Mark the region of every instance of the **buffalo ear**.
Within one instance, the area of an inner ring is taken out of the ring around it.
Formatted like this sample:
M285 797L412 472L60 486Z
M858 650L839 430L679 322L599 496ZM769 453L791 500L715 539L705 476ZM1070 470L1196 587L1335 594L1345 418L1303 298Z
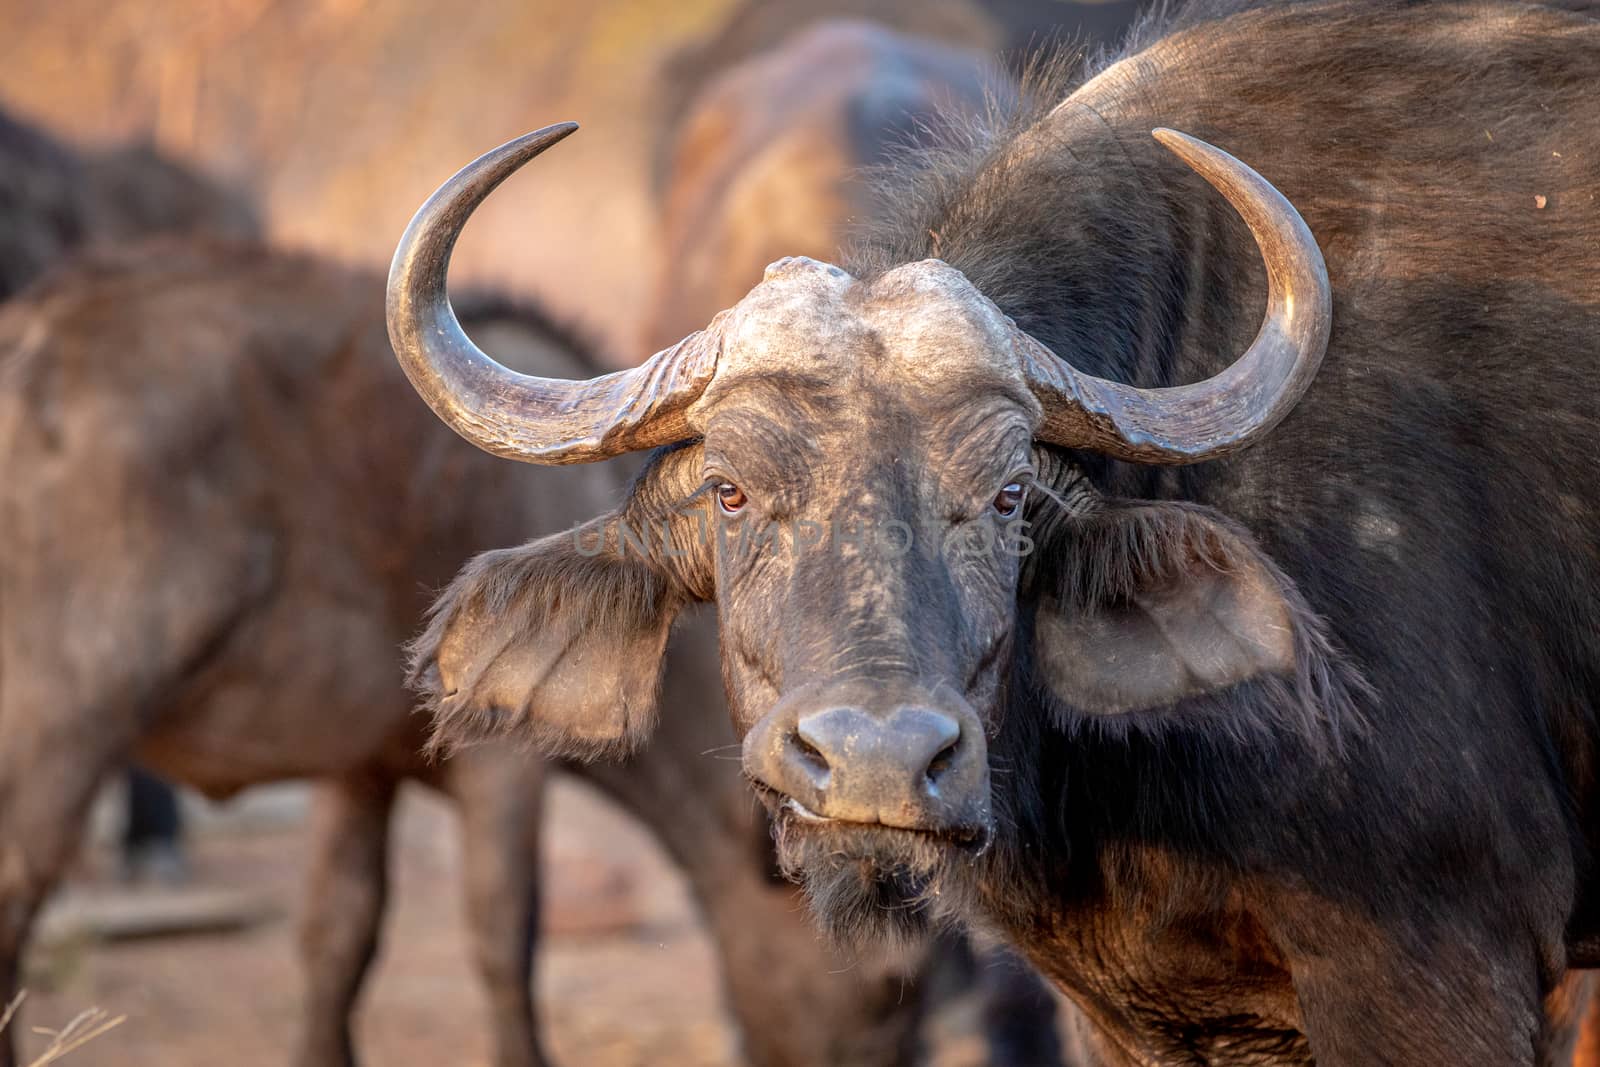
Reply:
M1296 621L1301 612L1297 594L1246 533L1205 509L1179 504L1111 504L1062 531L1066 543L1049 546L1060 567L1040 592L1034 630L1034 661L1040 683L1062 704L1088 714L1115 714L1159 708L1262 675L1295 675L1297 668Z
M590 758L610 750L630 751L648 736L654 721L664 649L681 600L649 560L617 550L609 516L520 547L488 552L470 562L435 603L427 629L412 643L412 684L422 692L434 715L433 749L499 736L524 739L548 755Z

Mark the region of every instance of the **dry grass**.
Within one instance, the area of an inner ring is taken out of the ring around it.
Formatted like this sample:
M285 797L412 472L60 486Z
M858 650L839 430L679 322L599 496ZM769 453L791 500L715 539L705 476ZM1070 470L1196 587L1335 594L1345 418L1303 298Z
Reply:
M50 1043L39 1056L28 1063L26 1067L43 1067L56 1062L82 1046L100 1037L126 1021L126 1015L111 1016L103 1009L92 1007L79 1013L58 1031L36 1026L31 1032L49 1037ZM20 991L0 1015L0 1035L8 1027L27 994Z

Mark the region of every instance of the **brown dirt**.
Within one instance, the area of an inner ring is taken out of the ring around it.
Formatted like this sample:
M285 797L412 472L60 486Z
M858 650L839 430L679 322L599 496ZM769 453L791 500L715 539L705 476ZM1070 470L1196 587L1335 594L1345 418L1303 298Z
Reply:
M286 1067L298 1027L300 987L294 921L310 845L298 817L304 806L280 787L271 797L244 798L243 811L190 819L194 888L244 893L258 909L263 899L280 917L242 931L99 942L67 938L36 948L27 964L29 992L21 1024L23 1051L37 1056L48 1040L30 1027L59 1027L89 1005L129 1017L118 1029L68 1057L73 1067ZM682 880L651 837L587 786L559 777L553 782L546 812L544 933L535 980L548 1051L566 1067L736 1067L737 1040L722 1005L714 954ZM489 1062L482 995L468 955L456 874L460 861L454 814L448 803L420 788L408 788L397 810L391 866L390 907L380 954L358 1013L356 1040L364 1063L381 1067L478 1067ZM976 1067L984 1060L974 1032L976 1007L970 997L944 1003L931 1027L932 1067ZM118 896L112 811L103 811L68 892L82 898Z
M550 1051L564 1064L603 1067L721 1067L735 1063L733 1036L722 1011L711 949L678 876L648 837L583 787L562 781L553 790L547 837L547 929L537 980ZM286 917L240 933L51 946L33 954L23 1028L59 1025L91 1003L129 1018L120 1028L70 1058L79 1067L179 1067L208 1064L253 1067L285 1065L297 1027L299 987L293 921ZM480 993L467 953L455 874L459 859L453 812L437 798L416 789L404 798L397 819L391 906L383 947L359 1014L357 1037L365 1062L391 1067L486 1064L488 1052ZM191 844L197 884L265 892L292 915L308 854L306 836L297 826L198 833ZM114 867L109 848L92 847L79 884L103 886ZM37 1053L45 1038L28 1034L24 1050Z

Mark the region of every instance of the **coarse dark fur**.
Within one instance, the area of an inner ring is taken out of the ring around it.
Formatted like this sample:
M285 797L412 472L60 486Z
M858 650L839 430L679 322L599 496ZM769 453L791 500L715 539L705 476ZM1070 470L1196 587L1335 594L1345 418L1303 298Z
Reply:
M1226 462L1167 472L1079 459L1106 493L1203 505L1244 525L1303 599L1300 698L1256 682L1141 718L1138 730L1113 729L1047 697L1024 656L993 759L1016 772L997 779L997 802L1010 808L978 911L995 915L1079 1001L1126 1032L1164 1035L1168 1056L1236 1062L1179 1038L1181 1012L1137 1023L1138 998L1109 992L1136 952L1117 958L1118 935L1086 957L1082 934L1037 923L1096 925L1104 908L1139 903L1156 927L1244 893L1292 973L1296 953L1322 955L1366 1012L1328 1007L1327 993L1299 984L1300 1019L1320 1062L1408 1062L1455 1046L1462 1062L1523 1062L1537 1043L1539 1004L1567 967L1564 930L1584 930L1593 907L1595 703L1600 693L1593 444L1600 414L1584 382L1600 344L1598 125L1582 118L1600 63L1597 29L1573 17L1507 4L1494 28L1459 29L1490 10L1470 4L1193 5L1138 30L1126 56L1166 39L1181 56L1165 76L1130 75L1092 101L1051 114L1081 78L1057 66L1036 107L902 178L899 217L860 248L852 268L865 276L934 254L956 266L1021 326L1084 371L1144 386L1204 378L1247 342L1260 308L1259 264L1241 227L1147 136L1162 124L1211 140L1255 166L1300 209L1326 253L1337 306L1331 350L1308 397L1264 446ZM1090 525L1039 549L1071 585L1118 593ZM1330 749L1303 730L1241 730L1254 722L1279 725L1297 703L1327 726L1358 706L1367 723ZM1419 1001L1377 1001L1354 985L1422 976L1429 961L1437 976ZM1430 1013L1473 1002L1484 1024L1451 1034ZM1330 906L1373 924L1364 937L1341 943ZM1469 964L1448 945L1460 938L1492 962ZM1128 549L1138 558L1176 543L1171 536Z

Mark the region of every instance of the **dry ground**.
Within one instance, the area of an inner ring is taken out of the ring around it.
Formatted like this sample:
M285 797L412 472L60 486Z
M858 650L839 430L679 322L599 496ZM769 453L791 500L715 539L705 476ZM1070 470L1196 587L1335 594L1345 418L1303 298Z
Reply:
M550 1051L567 1067L729 1067L737 1063L735 1039L722 1010L712 954L682 882L649 837L582 785L558 779L552 792L547 831L547 931L537 979ZM197 884L262 892L285 914L244 932L53 945L33 953L25 1026L57 1026L91 1003L128 1016L125 1025L66 1060L79 1067L284 1067L296 1028L299 988L292 917L309 848L301 826L278 818L198 828L191 836ZM397 819L391 909L383 948L358 1019L358 1042L367 1063L376 1067L446 1067L487 1064L482 1002L467 956L456 881L457 849L453 813L447 804L419 789L404 796ZM980 1061L969 1035L971 1012L959 1005L942 1014L940 1067L970 1067ZM99 843L88 850L76 888L107 889L113 867L112 849ZM24 1048L42 1047L44 1038L29 1037Z
M560 781L555 788L549 822L549 935L537 973L550 1048L566 1064L606 1067L720 1067L734 1062L732 1037L723 1017L711 953L681 882L649 838L581 786ZM82 1067L183 1067L224 1063L232 1067L281 1067L297 1024L299 988L292 917L309 852L305 833L298 825L200 831L191 842L198 884L264 891L289 915L241 933L143 939L102 944L67 943L36 952L26 1024L57 1025L87 1004L130 1016L123 1027L70 1059ZM458 855L453 813L447 804L420 790L411 790L398 812L390 914L383 947L358 1020L358 1041L369 1064L397 1067L487 1063L482 1004L467 953L455 874ZM86 859L81 886L107 882L113 866L109 848L97 845Z

